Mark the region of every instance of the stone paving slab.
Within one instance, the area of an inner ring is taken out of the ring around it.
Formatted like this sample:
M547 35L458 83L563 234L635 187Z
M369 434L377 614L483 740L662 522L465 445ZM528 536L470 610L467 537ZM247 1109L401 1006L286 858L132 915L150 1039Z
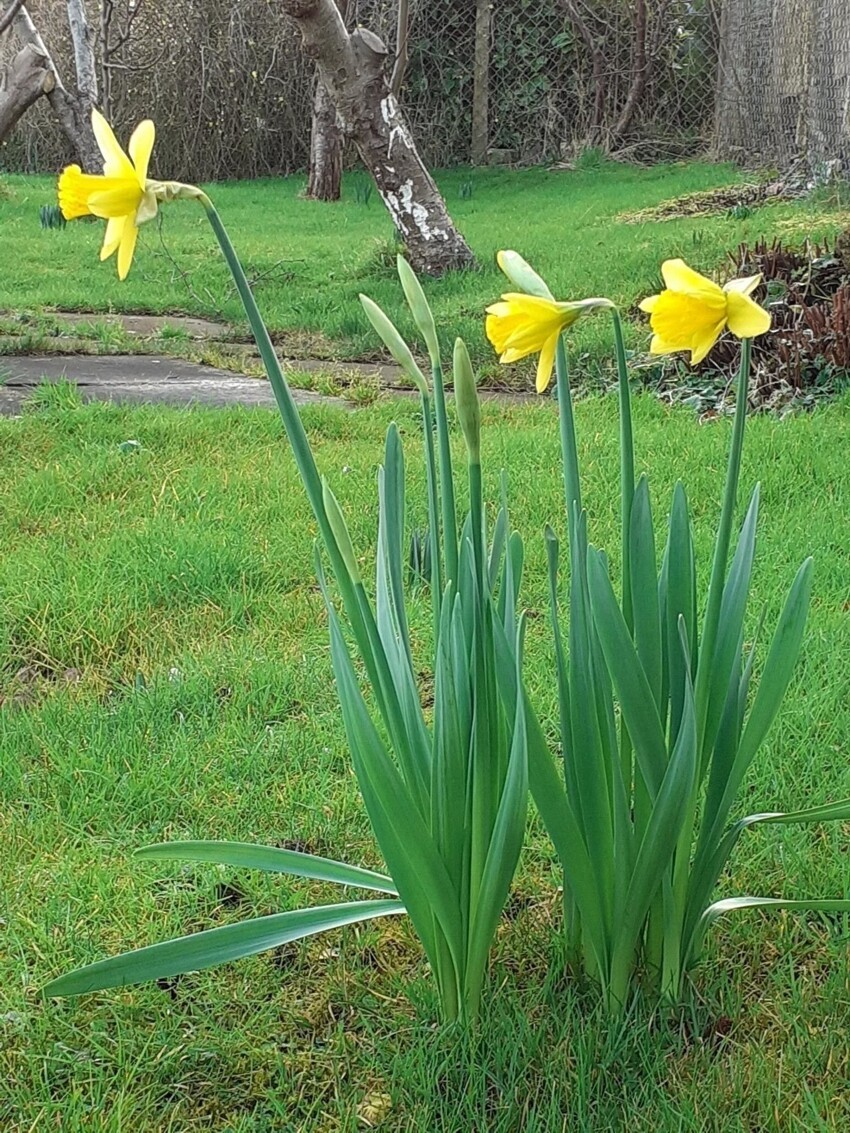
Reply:
M274 395L267 381L173 358L142 355L89 356L85 355L54 355L41 357L0 355L0 414L19 415L23 404L34 388L44 381L69 380L77 386L84 401L105 401L185 406L195 404L213 407L243 406L275 408ZM297 404L318 404L348 408L349 403L340 398L324 396L314 392L294 389L293 396Z
M121 326L129 334L144 337L151 337L157 335L166 327L177 330L182 330L188 337L198 340L221 340L227 338L231 330L228 325L201 318L182 315L178 316L136 315L119 313L96 313L64 312L47 311L44 317L67 325L70 331L77 326L90 324Z

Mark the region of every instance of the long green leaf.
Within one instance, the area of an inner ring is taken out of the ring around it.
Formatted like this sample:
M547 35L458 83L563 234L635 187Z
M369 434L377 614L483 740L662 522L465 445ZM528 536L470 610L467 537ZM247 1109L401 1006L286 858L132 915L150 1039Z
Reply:
M802 900L747 896L722 899L715 902L704 911L700 927L703 932L720 916L729 912L752 908L779 910L784 909L803 912L850 912L850 900L834 899L820 899Z
M662 879L675 851L680 832L686 820L697 773L697 734L692 690L689 679L686 683L682 720L679 735L653 806L637 856L621 918L618 924L619 933L615 951L615 964L631 970L641 929L653 899L661 887Z
M528 795L528 765L525 714L521 699L517 698L511 751L479 888L476 906L472 913L468 943L467 988L473 1015L477 1009L477 997L495 931L513 879L524 838ZM520 685L522 646L517 644L516 681ZM517 635L521 643L522 629L521 622Z
M619 698L625 724L631 738L642 774L652 798L658 793L666 770L666 744L653 695L612 587L603 556L593 547L588 548L588 583L594 620L607 667Z
M739 747L722 796L713 812L706 811L704 820L705 840L709 847L719 837L747 769L770 728L777 714L797 661L807 616L811 588L812 560L808 559L800 568L787 599L774 635L752 708L744 728Z
M711 752L715 744L724 710L730 695L730 681L734 682L736 692L738 683L734 660L740 649L754 558L759 505L759 485L755 486L723 593L708 686L708 700L705 729L701 754L701 776L706 773Z
M379 845L390 872L428 955L434 964L436 955L433 919L438 921L458 964L463 953L460 947L457 896L428 829L404 781L387 753L370 717L358 685L335 612L330 610L332 661L337 682L345 727L360 788Z
M137 850L134 856L148 860L167 860L200 861L240 868L287 874L315 879L397 895L397 890L391 878L373 871L315 855L257 844L226 841L177 841L150 845Z
M663 642L670 702L669 735L674 739L679 734L688 669L695 671L697 659L698 637L696 618L696 578L694 549L686 494L682 484L677 482L673 495L665 560L666 588L663 601L665 624ZM690 658L684 658L680 644L679 617L684 618L687 637L691 650ZM661 702L666 703L667 696Z
M307 936L377 917L405 913L404 905L399 901L373 900L332 905L275 914L213 929L163 942L88 965L50 982L42 991L47 996L74 996L114 987L121 987L198 970L258 953Z
M642 475L635 492L630 514L630 592L633 596L632 616L635 646L660 713L662 681L662 656L661 625L658 598L658 583L652 513L647 479Z

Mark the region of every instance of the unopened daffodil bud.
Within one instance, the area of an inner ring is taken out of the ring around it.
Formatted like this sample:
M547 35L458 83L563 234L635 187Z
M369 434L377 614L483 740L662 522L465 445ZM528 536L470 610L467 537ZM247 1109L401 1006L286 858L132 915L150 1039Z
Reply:
M406 259L400 254L397 258L397 269L404 294L415 322L426 344L433 367L440 364L440 353L435 323L431 309L417 276Z
M428 395L428 385L423 374L398 330L381 308L368 297L361 293L360 299L367 317L396 362L414 383L424 397Z
M497 263L502 271L517 289L530 295L554 301L554 296L543 279L537 274L520 254L512 250L502 250L497 253Z
M467 447L471 463L480 463L480 404L473 370L467 347L462 339L456 338L453 357L453 376L456 406L458 417Z

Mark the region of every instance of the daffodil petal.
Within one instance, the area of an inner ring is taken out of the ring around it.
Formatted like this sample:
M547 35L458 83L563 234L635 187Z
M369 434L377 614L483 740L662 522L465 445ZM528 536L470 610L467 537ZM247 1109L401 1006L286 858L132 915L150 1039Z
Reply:
M723 292L719 286L689 267L682 259L671 259L663 263L661 271L667 288L671 291L691 296L705 302L714 303L723 302Z
M127 277L132 261L138 234L138 229L131 217L127 217L118 251L118 258L117 263L119 280L123 281Z
M554 314L560 311L562 305L552 300L523 293L506 293L501 296L502 301L508 304L515 312L525 314L535 318L544 317L548 314Z
M500 355L500 363L505 364L510 364L520 360L528 356L529 354L534 353L534 349L522 350L518 350L514 348L508 348Z
M126 217L110 218L107 222L103 245L101 251L100 256L101 262L112 256L118 248L121 242L126 222Z
M130 181L121 181L114 187L91 193L89 197L89 209L94 215L107 219L135 215L143 195L137 183L134 179Z
M748 296L758 287L762 279L762 274L760 273L754 276L741 278L729 281L724 286L723 290L727 293L742 293Z
M645 298L639 305L639 309L644 312L650 314L654 311L660 297L659 295L655 295Z
M557 344L560 330L547 340L542 349L539 357L536 378L536 388L538 393L543 393L549 386L554 363Z
M761 307L746 294L733 290L728 293L728 327L739 338L752 338L764 334L771 328L771 318L768 312Z
M92 128L99 148L104 159L104 175L111 177L135 177L135 172L129 159L117 141L111 127L105 118L96 110L92 110Z
M706 302L694 295L666 290L658 297L650 319L651 331L679 350L691 350L694 341L702 341L706 336L719 334L715 328L726 319L727 298L718 287L719 301Z
M704 360L716 343L722 333L726 323L726 319L721 319L713 329L695 335L691 347L691 365L695 366Z
M143 120L135 129L130 139L128 148L130 157L135 168L141 187L145 187L150 159L155 139L155 126L151 120Z

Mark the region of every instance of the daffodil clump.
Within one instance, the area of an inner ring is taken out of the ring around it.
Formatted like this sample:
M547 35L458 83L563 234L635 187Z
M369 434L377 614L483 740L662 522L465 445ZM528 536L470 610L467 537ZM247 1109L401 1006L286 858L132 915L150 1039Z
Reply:
M502 251L498 261L513 287L486 310L486 333L505 365L538 354L537 388L542 393L556 374L569 570L563 580L557 524L545 529L554 664L550 684L558 690L559 734L557 759L523 680L522 538L509 527L506 496L491 528L482 490L480 414L475 379L464 343L456 341L453 358L455 409L467 450L464 469L455 469L437 330L422 287L403 258L398 263L401 288L431 360L428 379L390 318L364 295L363 307L376 332L419 389L422 409L433 645L427 665L436 678L434 711L422 710L409 624L403 550L406 528L404 458L399 432L391 426L378 479L376 579L369 590L340 505L318 467L239 258L210 199L195 187L148 179L154 125L142 123L124 154L103 118L94 119L104 159L103 176L89 176L72 165L60 177L60 203L66 218L94 215L108 220L102 258L117 253L120 278L129 271L139 227L165 199L195 198L203 205L234 278L268 373L319 532L318 577L327 605L332 663L354 770L388 872L380 873L311 855L235 842L170 842L140 851L147 859L177 858L294 874L369 890L379 897L276 914L144 948L73 971L48 985L48 994L69 995L199 969L344 924L407 913L430 963L444 1018L471 1023L479 1013L490 951L519 857L530 790L560 859L564 882L565 931L571 967L596 981L611 1015L624 1011L641 971L663 1001L679 1002L709 927L718 915L739 908L850 909L845 896L806 900L753 896L715 899L717 885L738 838L751 826L850 819L850 800L733 818L746 775L780 708L802 640L811 586L811 561L800 566L757 675L747 609L759 505L758 486L734 539L752 339L770 329L770 315L752 299L759 277L718 285L674 259L661 265L665 288L640 306L650 317L653 353L687 352L699 364L726 329L743 341L725 489L704 602L701 597L686 491L677 483L664 530L656 531L646 476L636 480L629 379L620 312L607 298L559 300L517 252ZM612 318L620 406L620 573L616 590L608 556L593 544L584 503L567 362L566 331L592 310ZM468 511L458 515L458 475L463 475Z

